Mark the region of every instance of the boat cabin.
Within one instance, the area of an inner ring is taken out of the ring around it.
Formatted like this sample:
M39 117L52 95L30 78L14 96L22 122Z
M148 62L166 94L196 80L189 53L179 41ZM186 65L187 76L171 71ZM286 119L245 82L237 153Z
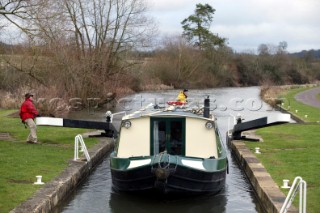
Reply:
M219 150L221 143L217 144L218 136L215 130L214 120L190 113L190 114L175 112L158 112L142 116L138 116L132 115L124 117L122 123L120 133L120 137L118 138L117 155L118 158L141 157L156 155L165 151L169 154L183 156L201 158L218 158Z

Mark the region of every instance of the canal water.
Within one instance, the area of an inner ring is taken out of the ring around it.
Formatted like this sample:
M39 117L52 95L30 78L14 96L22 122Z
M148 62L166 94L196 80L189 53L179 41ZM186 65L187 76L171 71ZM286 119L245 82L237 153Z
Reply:
M160 197L155 195L149 196L130 195L116 192L112 189L111 175L109 165L109 156L98 166L88 178L86 182L71 196L67 202L59 211L65 213L83 212L112 213L147 213L151 212L155 213L159 212L173 213L178 212L195 213L199 212L204 213L260 213L264 212L256 197L253 189L246 177L239 167L235 159L228 148L229 172L227 176L225 189L220 194L186 198L170 198L163 196ZM225 142L226 131L231 128L234 116L240 115L245 119L244 121L262 117L278 112L274 110L260 99L259 95L260 91L260 87L251 87L247 88L225 88L202 90L190 90L188 95L189 105L203 105L203 101L206 96L210 97L211 108L217 119L222 138ZM124 111L131 112L144 106L150 103L162 105L167 101L175 99L178 93L177 89L163 92L145 92L126 97L118 101L114 112ZM90 111L83 114L88 120L91 119L105 121L104 115L105 111L100 111L96 112Z

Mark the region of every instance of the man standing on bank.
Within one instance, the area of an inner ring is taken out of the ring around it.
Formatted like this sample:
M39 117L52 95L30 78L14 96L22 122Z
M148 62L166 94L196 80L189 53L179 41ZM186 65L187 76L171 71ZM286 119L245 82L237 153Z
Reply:
M27 125L30 129L30 133L28 137L26 142L28 143L37 144L36 124L35 124L34 120L39 114L35 107L33 103L33 96L31 93L27 93L26 95L25 93L25 100L22 104L20 110L20 117L23 123Z

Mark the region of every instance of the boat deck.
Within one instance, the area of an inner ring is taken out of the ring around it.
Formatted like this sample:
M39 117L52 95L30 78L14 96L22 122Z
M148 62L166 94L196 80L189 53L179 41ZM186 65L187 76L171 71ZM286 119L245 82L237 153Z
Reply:
M174 106L172 105L167 107L163 107L159 108L157 105L149 104L148 106L144 107L139 110L125 116L121 119L124 120L138 118L146 116L151 117L156 117L177 116L182 117L201 118L207 120L213 120L215 119L213 115L210 115L210 119L203 116L203 107L192 107L192 108L187 105L179 106Z

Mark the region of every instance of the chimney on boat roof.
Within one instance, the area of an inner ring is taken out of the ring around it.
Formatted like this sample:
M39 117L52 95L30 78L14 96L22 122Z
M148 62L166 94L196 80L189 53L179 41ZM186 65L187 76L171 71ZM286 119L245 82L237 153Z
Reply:
M210 100L208 95L204 100L204 108L203 115L205 118L209 118L210 114Z

